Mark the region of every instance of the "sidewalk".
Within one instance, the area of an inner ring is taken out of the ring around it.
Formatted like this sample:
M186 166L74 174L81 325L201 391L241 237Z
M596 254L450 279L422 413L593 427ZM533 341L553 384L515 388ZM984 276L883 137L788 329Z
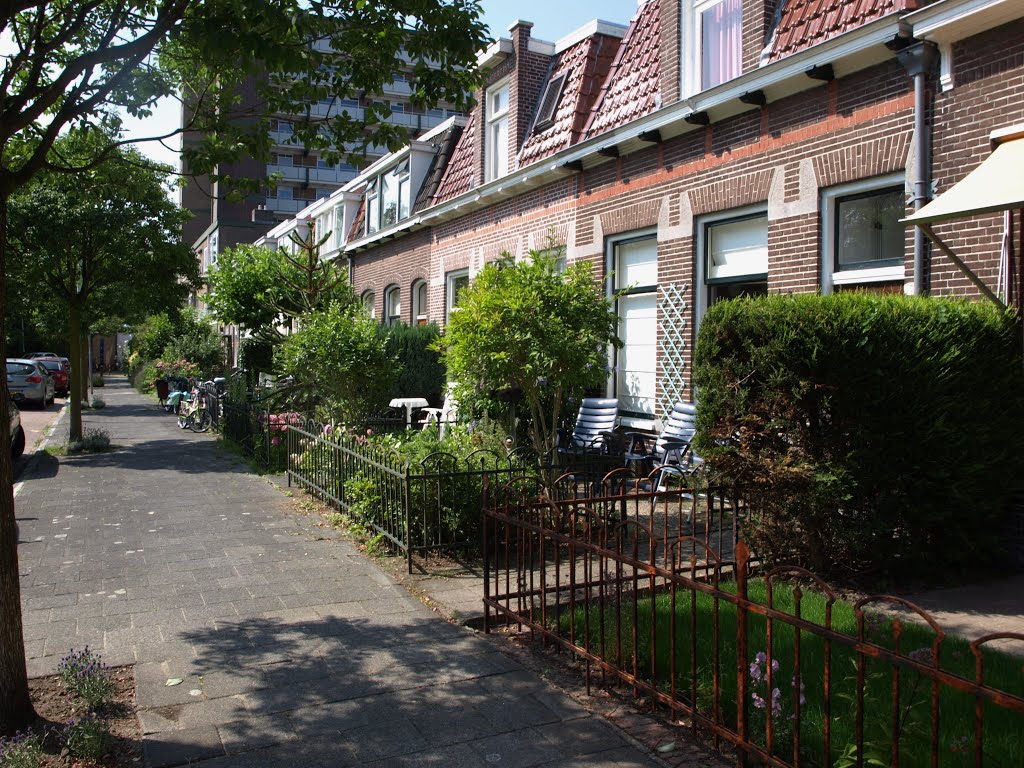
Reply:
M154 767L197 763L211 767L367 765L648 766L659 765L600 717L595 717L472 631L442 621L347 543L294 511L293 502L203 435L183 432L148 399L135 394L122 379L113 378L103 393L108 408L87 414L87 427L105 429L119 449L109 454L57 459L43 453L17 496L25 638L31 676L49 674L69 648L95 647L110 665L134 663L146 763ZM713 764L696 754L690 766ZM181 685L166 686L168 678L184 678Z

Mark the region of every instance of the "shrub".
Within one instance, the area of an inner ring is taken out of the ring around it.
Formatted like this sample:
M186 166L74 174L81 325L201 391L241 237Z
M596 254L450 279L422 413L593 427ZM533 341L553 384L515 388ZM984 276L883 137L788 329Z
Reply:
M58 677L71 693L83 701L89 709L95 710L107 703L114 691L114 683L109 667L102 663L101 657L86 646L82 651L76 652L72 651L60 660L57 670Z
M744 532L759 554L772 560L795 559L822 573L925 576L947 568L989 563L1000 542L1000 527L1009 498L1021 488L1022 456L1016 438L1024 407L1020 356L1014 323L987 304L911 297L845 293L829 296L776 296L721 302L709 309L699 333L693 381L700 395L696 447L718 473L745 486L760 512Z
M329 421L344 423L357 422L381 409L386 403L391 384L398 372L396 360L386 350L383 340L378 336L375 322L365 314L359 304L349 305L333 302L325 307L303 315L301 328L285 340L274 352L277 371L293 378L294 384L283 391L282 396L294 409L308 413L317 410Z
M409 467L410 476L431 475L427 481L413 480L409 492L411 530L406 532L404 518L391 521L401 535L407 535L409 541L425 543L478 542L480 532L482 480L481 474L462 474L467 470L507 466L504 431L485 418L470 424L449 426L442 441L438 430L430 428L408 432L404 436L385 435L366 438L356 436L356 442L394 451ZM382 499L391 498L381 472L360 472L345 482L345 492L350 505L348 512L358 528L380 517Z
M100 409L104 408L106 404L105 401L97 397L92 400L91 405L92 409Z
M273 372L273 345L268 341L252 337L247 337L240 340L238 351L238 366L247 371L250 384L255 381L259 372Z
M112 738L107 725L93 713L88 713L83 717L68 724L64 734L69 753L76 758L93 762L99 762L109 751L112 745Z
M164 349L170 342L176 331L175 324L167 314L162 313L148 318L132 328L132 337L129 343L129 362L130 372L134 371L136 367L144 364L161 356Z
M105 381L103 375L99 373L94 373L91 377L91 383L94 388L101 388L105 386Z
M81 440L70 442L67 447L67 454L72 455L87 453L96 453L105 452L110 450L110 441L109 434L103 430L97 429L87 429Z
M223 367L223 343L216 326L190 308L185 308L182 312L175 335L169 340L160 353L162 358L173 360L186 360L196 365L200 372L220 371Z
M0 739L0 767L5 768L38 768L43 756L43 738L37 734L30 732L23 733L19 731L10 739Z
M500 264L488 264L458 296L458 312L454 313L438 343L451 378L460 384L455 395L461 404L471 403L480 393L517 386L522 394L522 409L529 415L528 432L533 450L540 459L550 454L556 443L558 420L568 399L581 397L588 388L605 385L608 345L622 345L616 334L618 320L612 303L592 274L590 262L581 261L560 272L555 251L530 251L530 259L516 262L506 253Z
M379 326L379 333L384 337L386 354L396 360L401 371L388 395L388 400L403 397L426 397L438 406L442 403L445 384L445 369L438 352L430 347L439 336L439 329L435 324L412 326L397 324L389 326Z

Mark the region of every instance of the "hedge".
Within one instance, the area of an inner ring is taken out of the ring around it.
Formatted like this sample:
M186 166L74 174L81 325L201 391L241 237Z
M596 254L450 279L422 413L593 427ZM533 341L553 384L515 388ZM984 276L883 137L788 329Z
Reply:
M861 293L830 295L774 296L719 302L704 317L695 352L693 383L699 395L697 449L714 471L746 488L757 511L744 533L757 552L768 560L798 561L825 576L929 579L997 561L1009 500L1024 487L1024 454L1019 443L1024 401L1020 338L1016 321L986 303Z
M384 336L387 353L397 358L401 372L390 390L387 399L403 397L427 397L435 407L442 404L446 378L445 369L437 352L428 347L439 336L439 330L436 324L409 326L401 323L390 326L380 326L380 333Z

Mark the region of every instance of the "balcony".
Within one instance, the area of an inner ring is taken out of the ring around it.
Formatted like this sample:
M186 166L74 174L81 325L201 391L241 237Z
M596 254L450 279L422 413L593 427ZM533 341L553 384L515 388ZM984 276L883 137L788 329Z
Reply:
M268 211L276 213L288 213L293 214L297 213L312 203L312 200L293 199L268 196L266 199L266 207Z

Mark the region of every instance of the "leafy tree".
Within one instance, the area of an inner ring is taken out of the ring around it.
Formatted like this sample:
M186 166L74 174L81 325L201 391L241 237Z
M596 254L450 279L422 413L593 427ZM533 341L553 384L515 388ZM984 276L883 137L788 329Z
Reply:
M34 296L42 292L66 307L68 344L76 386L72 385L70 439L82 438L81 396L88 371L82 353L82 337L98 319L114 314L129 320L155 307L179 305L199 278L194 253L181 241L180 233L186 214L167 199L162 175L139 163L139 154L131 148L121 148L106 161L79 176L43 171L9 200L12 251L9 270L21 274L24 286L35 282ZM95 132L74 130L57 140L54 151L64 157L88 157L94 152L96 143L107 140Z
M567 399L581 397L585 390L602 385L606 376L609 345L622 345L616 334L617 318L610 299L603 295L587 262L579 262L559 273L555 253L531 251L529 260L515 263L507 253L499 264L488 264L458 298L457 311L453 313L439 344L450 378L457 382L456 398L468 403L476 392L519 386L531 417L528 437L539 458L554 451L558 417Z
M329 303L354 304L358 301L347 282L345 270L338 260L325 261L320 259L320 248L328 236L317 239L310 233L304 236L291 235L291 247L273 249L246 244L228 249L218 260L217 268L208 275L210 290L207 296L207 304L220 322L237 325L258 338L277 344L284 340L286 334L281 330L290 326L290 321Z
M275 366L278 371L294 378L294 384L284 392L295 407L305 411L320 409L321 415L337 423L354 423L383 407L392 381L399 374L395 355L387 352L385 340L377 333L377 325L360 306L332 301L327 306L304 315L300 329L281 344L275 354Z
M313 3L296 0L165 0L158 2L97 3L83 0L6 3L0 28L6 44L0 77L4 98L0 104L0 270L7 274L8 200L44 168L81 176L113 154L123 141L116 132L118 107L137 117L147 117L160 96L182 93L190 108L185 130L194 131L184 155L193 172L216 175L216 163L248 156L266 158L270 152L269 119L274 112L295 114L316 101L355 97L360 91L377 92L399 71L410 70L414 105L422 107L445 99L464 109L476 80L475 55L486 41L478 0L329 0ZM0 734L11 735L32 720L34 714L29 697L23 645L6 397L0 392ZM315 149L379 143L393 147L405 140L403 129L380 123L388 108L373 104L360 119L343 112L328 118L295 121L294 142ZM90 157L65 157L50 151L69 127L106 136ZM242 83L255 83L255 101L234 98ZM6 315L5 283L0 288L0 323ZM7 337L0 326L0 345Z

